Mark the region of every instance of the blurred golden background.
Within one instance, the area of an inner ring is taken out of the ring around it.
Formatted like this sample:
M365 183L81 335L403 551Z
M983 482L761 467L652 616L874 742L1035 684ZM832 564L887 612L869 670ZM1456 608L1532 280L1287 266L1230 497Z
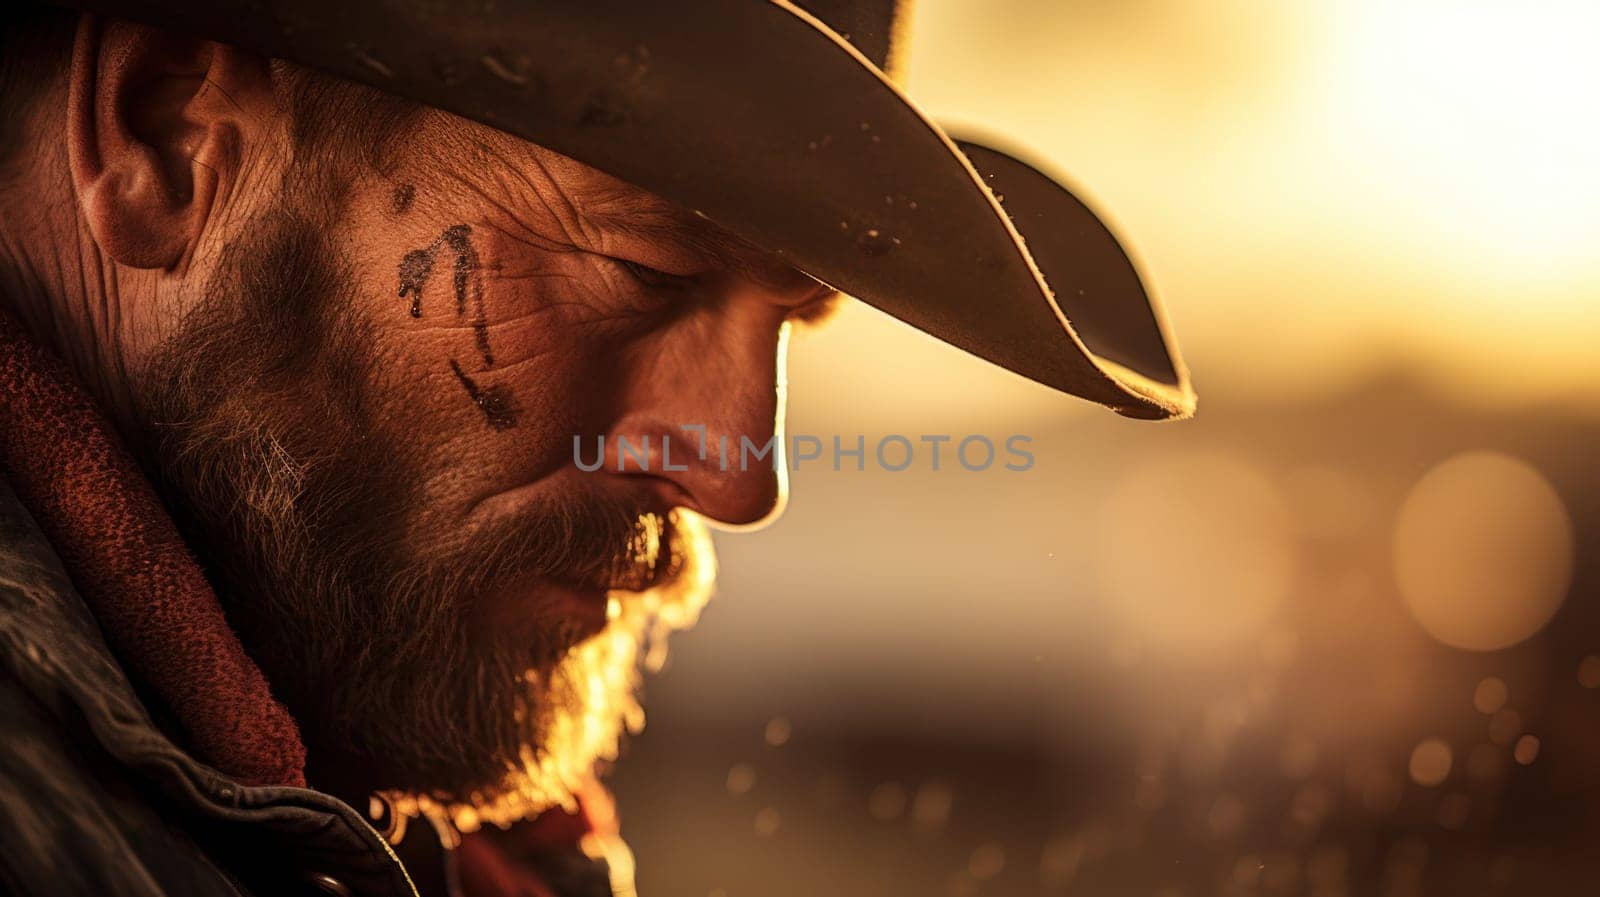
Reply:
M1600 125L1591 111L1600 81L1600 8L1590 3L1399 0L1234 4L1190 0L924 0L910 28L908 93L955 132L997 135L1066 179L1116 226L1165 301L1202 398L1197 420L1168 426L1126 421L970 359L857 304L790 349L790 431L813 434L1031 434L1032 471L801 469L785 517L759 533L719 536L721 591L646 691L649 722L613 776L644 895L731 897L914 895L1579 895L1600 875L1600 562L1600 352Z

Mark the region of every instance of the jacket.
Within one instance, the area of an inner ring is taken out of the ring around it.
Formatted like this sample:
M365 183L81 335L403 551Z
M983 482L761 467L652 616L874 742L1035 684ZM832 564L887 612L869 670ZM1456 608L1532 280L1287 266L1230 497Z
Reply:
M390 846L364 815L333 796L309 788L245 785L199 761L167 736L148 712L139 691L111 652L92 613L77 593L55 552L5 479L0 476L0 892L18 895L119 895L123 897L302 895L333 897L427 897L460 893L456 862L427 825L415 824L396 848ZM538 858L538 876L557 897L611 895L607 866L574 850Z

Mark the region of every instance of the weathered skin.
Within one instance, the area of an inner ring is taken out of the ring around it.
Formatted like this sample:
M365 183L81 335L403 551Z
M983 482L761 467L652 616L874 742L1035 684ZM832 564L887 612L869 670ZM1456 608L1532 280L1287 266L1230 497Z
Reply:
M704 425L704 439L768 441L778 408L778 350L786 321L817 316L833 295L817 282L694 217L607 175L487 127L433 110L417 109L378 141L350 135L348 154L296 131L282 68L230 48L116 22L81 25L69 59L33 106L26 147L0 181L0 293L33 336L58 351L125 431L150 431L151 370L201 313L228 299L229 250L252 242L275 209L315 221L338 271L337 313L306 321L305 328L349 321L348 332L304 334L308 344L358 339L362 366L310 372L330 382L354 380L368 431L319 436L370 466L406 470L407 503L387 525L413 563L454 556L481 534L504 530L535 506L578 495L656 515L681 507L732 525L757 522L775 511L779 476L764 464L726 471L685 451L619 473L615 456L597 473L579 472L572 463L573 436L604 436L614 456L617 435L693 444L680 425ZM473 599L478 621L498 638L558 622L582 634L605 625L606 589L562 587L546 576L507 575ZM320 401L309 388L246 400L288 416Z

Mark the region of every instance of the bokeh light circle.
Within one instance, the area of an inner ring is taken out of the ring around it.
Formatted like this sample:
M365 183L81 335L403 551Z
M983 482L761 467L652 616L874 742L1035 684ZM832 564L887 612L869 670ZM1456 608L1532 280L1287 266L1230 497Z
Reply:
M1414 748L1408 765L1410 776L1417 784L1427 787L1434 787L1443 783L1448 777L1453 764L1453 751L1447 743L1437 738L1430 738L1421 742Z
M1400 593L1416 622L1440 643L1467 650L1495 650L1519 643L1545 626L1564 600L1572 576L1574 543L1570 518L1557 492L1539 472L1522 461L1500 453L1479 451L1460 454L1436 466L1416 483L1400 508L1393 536L1394 569Z
M1578 668L1578 680L1581 686L1588 689L1600 688L1600 655L1591 654L1584 657L1581 661Z
M1509 693L1505 682L1499 678L1491 676L1482 680L1475 690L1473 700L1475 708L1480 712L1487 715L1492 715L1505 706Z

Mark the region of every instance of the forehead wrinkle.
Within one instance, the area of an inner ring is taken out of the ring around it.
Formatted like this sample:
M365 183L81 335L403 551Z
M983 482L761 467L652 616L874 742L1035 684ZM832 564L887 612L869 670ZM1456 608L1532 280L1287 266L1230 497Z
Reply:
M449 167L451 177L507 220L507 227L500 228L505 235L535 247L548 250L588 248L595 243L571 194L593 169L574 168L578 163L538 146L494 131L481 132L472 125L465 136L453 140L471 164ZM511 230L523 231L520 239Z
M580 203L574 201L571 191L575 190L581 181L579 177L563 177L553 170L543 151L532 153L530 161L532 167L537 168L547 189L541 191L527 174L519 168L514 169L518 177L531 186L533 198L552 216L556 225L572 245L589 245L595 242L592 235L582 232L591 223L580 209ZM557 155L555 159L566 159Z
M712 268L734 274L774 292L793 294L797 289L817 286L815 281L782 259L696 213L612 175L535 144L515 142L501 151L480 138L471 142L487 168L524 186L533 198L553 219L553 224L573 246L597 252L608 234L679 250Z

